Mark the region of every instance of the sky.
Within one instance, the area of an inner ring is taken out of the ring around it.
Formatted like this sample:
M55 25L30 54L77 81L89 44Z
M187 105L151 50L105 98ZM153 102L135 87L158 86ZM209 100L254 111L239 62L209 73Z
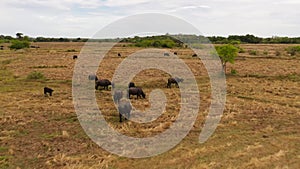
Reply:
M300 0L184 0L88 0L2 0L0 7L0 34L15 36L16 32L20 32L31 37L45 36L43 37L80 37L89 38L102 28L111 23L128 16L145 13L157 13L166 14L180 18L188 22L196 27L206 36L217 36L240 35L252 34L262 37L281 36L300 37Z

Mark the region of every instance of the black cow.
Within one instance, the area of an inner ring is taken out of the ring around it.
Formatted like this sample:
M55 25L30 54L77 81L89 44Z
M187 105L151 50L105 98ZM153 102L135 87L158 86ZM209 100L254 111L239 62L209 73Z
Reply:
M98 77L96 75L92 74L88 76L89 81L90 80L94 80L97 81L98 79Z
M120 101L123 96L123 92L121 90L117 90L115 91L114 92L113 97L114 103L119 104Z
M169 53L164 53L164 56L170 56Z
M174 51L174 55L177 55L179 53L175 52Z
M46 87L44 87L44 95L46 96L48 92L51 97L52 95L52 93L54 90L50 88Z
M198 55L197 54L193 54L192 57L197 57Z
M95 89L97 90L99 86L105 87L103 88L107 90L108 90L108 86L112 84L111 83L108 79L99 79L101 80L97 80L95 83Z
M168 79L167 88L171 88L171 84L174 83L175 83L177 87L179 87L178 84L178 83L183 82L184 79L176 77L174 78L170 78Z
M128 94L129 100L131 95L136 95L138 100L139 96L140 98L144 97L142 98L146 98L146 95L140 87L132 87L128 89Z
M135 87L136 87L134 82L130 82L128 85L128 88Z
M118 57L121 57L121 53L118 53Z
M73 59L77 59L79 57L77 55L73 55Z
M123 99L119 102L118 107L119 115L119 119L120 117L119 122L122 122L122 116L124 116L126 121L128 119L130 118L130 113L132 109L132 106L129 100L127 99Z

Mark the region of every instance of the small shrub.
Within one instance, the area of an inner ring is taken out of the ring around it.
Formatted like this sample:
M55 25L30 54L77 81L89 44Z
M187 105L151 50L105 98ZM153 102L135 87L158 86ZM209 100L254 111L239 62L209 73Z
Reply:
M292 56L294 56L298 53L300 53L300 46L291 46L286 49L287 53L291 55Z
M76 50L74 49L69 49L65 52L76 52Z
M27 79L33 80L44 79L45 79L44 75L40 72L34 71L35 72L31 72L27 77Z
M239 51L239 53L245 53L246 52L242 47L238 47Z
M268 51L265 50L263 53L264 55L268 55Z
M237 70L233 69L231 69L231 73L232 75L236 75L238 73Z
M281 56L281 53L278 51L276 51L275 54L277 56Z
M249 53L251 55L257 55L258 53L258 51L254 50L250 50Z
M15 49L16 50L25 48L29 48L30 44L28 41L13 40L11 43L12 44L8 47L11 49Z

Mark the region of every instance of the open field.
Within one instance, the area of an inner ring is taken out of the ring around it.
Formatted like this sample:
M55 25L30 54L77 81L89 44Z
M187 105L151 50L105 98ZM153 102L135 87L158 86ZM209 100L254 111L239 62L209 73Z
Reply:
M41 48L15 51L6 49L0 51L0 168L145 168L260 168L287 168L298 169L300 165L300 56L291 57L285 52L285 48L290 45L240 45L246 51L240 54L234 65L228 64L227 87L227 98L224 114L214 134L203 144L199 144L198 138L210 105L210 87L209 78L200 60L191 57L192 53L186 49L171 49L171 51L178 51L179 56L191 69L197 80L201 97L201 105L197 120L192 129L185 139L174 148L163 154L154 157L141 159L131 159L113 155L97 146L84 132L78 120L74 109L72 97L72 82L73 70L76 60L71 59L74 54L79 55L83 43L73 43L34 43ZM157 70L147 70L140 73L133 80L138 86L142 86L147 96L153 89L160 88L165 92L168 102L165 113L156 120L148 124L139 124L128 121L124 123L119 123L117 111L111 100L111 92L103 90L96 91L97 102L109 124L116 130L129 136L140 137L146 137L153 136L168 129L177 116L179 109L180 93L177 88L166 89L167 74ZM125 57L139 50L139 48L125 47L121 45L114 48L105 58L101 64L97 74L101 78L112 78L114 70ZM150 107L149 96L145 99L132 99L132 104L138 109L144 110ZM30 80L26 79L27 75L34 71L42 72L46 79ZM42 92L45 85L55 90L52 97L45 97ZM236 70L237 74L231 74L230 70ZM122 54L121 58L117 57L118 52Z

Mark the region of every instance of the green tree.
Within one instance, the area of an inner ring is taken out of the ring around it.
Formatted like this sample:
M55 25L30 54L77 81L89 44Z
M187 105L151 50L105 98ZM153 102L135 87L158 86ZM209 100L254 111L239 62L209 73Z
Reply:
M17 40L18 39L22 39L23 33L16 33Z
M16 50L25 48L29 48L30 44L28 41L13 40L11 42L10 49L15 49Z
M226 74L226 66L227 62L231 63L233 64L235 60L235 59L237 56L239 49L233 45L229 44L230 45L216 46L216 51L218 54L221 60L224 71Z

